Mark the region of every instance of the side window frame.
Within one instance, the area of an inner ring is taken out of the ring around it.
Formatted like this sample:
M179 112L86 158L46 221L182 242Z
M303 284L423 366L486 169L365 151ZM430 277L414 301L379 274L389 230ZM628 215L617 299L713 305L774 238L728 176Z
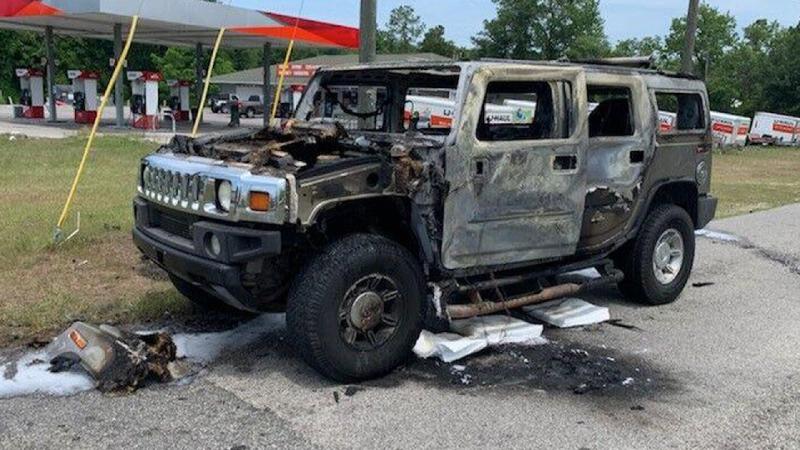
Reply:
M536 146L543 145L552 145L576 139L579 131L577 113L575 106L575 91L576 87L572 79L564 78L544 78L532 77L528 79L515 79L495 78L488 80L485 87L478 111L478 115L472 135L473 139L480 143L489 145L506 144L520 144ZM481 121L484 116L485 105L489 94L489 86L494 83L556 83L561 89L552 89L553 106L560 105L563 115L554 119L562 122L560 127L556 126L554 131L564 136L535 139L530 138L498 140L481 138L479 130L482 125ZM569 95L562 87L569 86Z
M588 137L591 142L613 141L615 142L632 140L641 138L643 125L642 121L640 107L642 94L634 81L626 81L596 80L591 78L587 80L587 110L586 121L588 127L588 119L591 114L588 109L589 91L593 88L609 88L626 89L630 95L628 100L630 111L630 117L633 133L629 135L621 136L602 136ZM647 94L645 89L644 95L646 98Z
M693 90L667 89L651 89L651 97L657 119L661 111L659 106L658 95L670 95L674 96L685 95L695 96L700 100L699 104L702 109L700 116L703 122L702 128L683 129L679 129L677 125L677 116L679 116L679 111L674 112L676 115L676 123L671 130L667 131L662 130L660 126L657 126L657 134L664 136L687 135L699 135L706 134L710 126L710 112L707 97L700 91Z

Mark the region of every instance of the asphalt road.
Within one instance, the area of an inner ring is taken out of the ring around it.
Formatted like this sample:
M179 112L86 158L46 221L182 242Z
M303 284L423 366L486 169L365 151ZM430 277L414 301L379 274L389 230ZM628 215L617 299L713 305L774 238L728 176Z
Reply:
M281 330L264 336L259 343L224 356L189 386L153 386L128 396L104 396L94 391L66 398L36 396L0 401L0 448L266 448L270 447L453 448L798 448L800 442L800 254L800 205L716 222L709 227L743 237L737 244L699 238L695 270L690 283L714 283L700 287L689 286L677 303L652 309L624 303L612 288L587 299L609 306L617 323L572 330L545 330L552 344L531 348L508 348L483 353L465 360L463 373L430 361L417 361L382 380L350 388L322 380L290 354Z

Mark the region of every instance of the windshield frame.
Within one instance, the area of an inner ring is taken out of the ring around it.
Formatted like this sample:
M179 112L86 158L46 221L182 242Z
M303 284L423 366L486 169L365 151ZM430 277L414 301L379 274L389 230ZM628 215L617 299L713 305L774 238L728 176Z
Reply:
M398 81L416 74L431 81L441 76L441 84L430 84L431 88L445 88L452 89L455 93L455 98L459 99L465 71L463 64L453 63L433 64L428 65L400 65L356 66L344 68L328 69L319 70L308 83L303 93L293 116L295 120L305 121L307 116L314 111L314 98L318 92L325 92L322 84L324 80L339 76L353 75L353 82L332 84L332 86L347 86L356 87L360 85L370 88L385 88L389 96L394 97L400 89L403 97L403 102L392 100L386 110L398 108L401 113L405 107L405 100L408 95L407 88L415 88L420 87L420 81L410 81L401 89L397 84L405 84ZM378 133L399 135L407 132L405 126L396 127L391 123L386 123L383 130L359 129L348 129L351 134L371 134ZM443 137L451 135L457 126L457 117L454 117L453 124L449 133L420 133L433 137ZM314 118L310 120L331 121L336 120L331 118ZM366 76L368 73L383 74L383 77L377 76L373 78ZM455 111L460 110L459 100L456 100ZM394 121L395 117L390 117L389 122Z

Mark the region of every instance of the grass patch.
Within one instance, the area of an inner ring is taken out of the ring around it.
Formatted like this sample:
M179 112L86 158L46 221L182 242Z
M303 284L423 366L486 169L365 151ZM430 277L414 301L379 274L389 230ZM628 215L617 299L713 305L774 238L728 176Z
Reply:
M155 148L155 144L131 138L110 136L98 138L89 159L64 231L68 234L75 228L75 212L81 211L81 231L75 238L56 248L51 245L53 232L85 145L85 136L61 140L0 138L0 253L0 287L3 297L0 307L0 343L23 342L34 337L46 337L76 320L113 323L154 321L169 313L175 317L192 311L187 301L179 295L165 279L153 279L151 274L142 269L142 262L129 237L133 221L131 202L135 192L139 160Z
M800 149L777 147L749 147L741 150L729 150L715 153L713 162L712 185L712 192L720 201L717 214L717 219L769 209L792 203L800 202Z

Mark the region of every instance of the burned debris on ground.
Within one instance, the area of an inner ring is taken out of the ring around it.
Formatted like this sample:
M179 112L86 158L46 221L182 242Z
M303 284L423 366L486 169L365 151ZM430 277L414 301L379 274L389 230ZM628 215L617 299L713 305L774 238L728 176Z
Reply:
M531 346L521 346L488 349L461 364L453 365L430 359L417 360L406 367L402 375L423 382L432 382L440 386L461 389L494 389L508 387L539 389L549 392L609 396L643 395L671 388L674 383L667 376L647 362L633 355L622 355L612 350L566 342L553 342L547 345Z
M73 370L79 367L87 372L96 382L96 388L102 392L132 392L143 386L147 381L166 382L173 381L180 371L177 366L177 348L169 335L165 333L137 334L125 332L113 327L104 325L97 327L80 322L76 322L57 338L46 350L50 361L50 371L55 373Z

